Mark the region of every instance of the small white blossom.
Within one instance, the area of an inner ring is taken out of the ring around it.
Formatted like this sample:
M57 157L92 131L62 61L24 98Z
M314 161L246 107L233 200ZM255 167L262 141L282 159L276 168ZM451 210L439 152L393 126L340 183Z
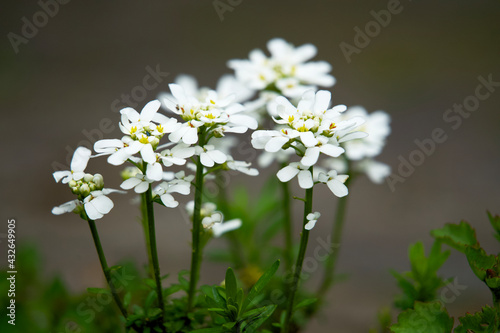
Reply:
M226 164L229 169L237 171L246 174L250 176L256 176L260 173L257 169L253 168L250 167L251 163L246 162L242 161L234 161L234 159L230 156L228 156L227 159Z
M57 171L52 174L56 182L62 181L63 185L73 180L77 181L83 178L85 174L84 171L87 165L91 155L91 151L84 147L78 147L75 151L72 158L70 166L71 171Z
M154 180L150 179L145 175L141 173L137 173L136 175L124 181L120 186L123 189L128 190L134 188L135 193L143 193L147 191L149 187L149 186L153 181Z
M347 175L338 175L336 170L332 170L327 173L320 173L318 177L319 182L326 183L328 187L332 192L332 193L338 197L342 197L348 195L348 189L344 183L350 177Z
M299 162L293 162L278 171L277 176L281 182L287 182L296 176L298 177L299 186L304 189L312 188L314 184L311 172L310 172L308 167L303 165Z
M196 154L200 156L201 162L205 167L212 167L216 164L215 163L219 164L223 164L227 159L227 155L220 151L215 149L216 148L212 145L205 145L204 147L196 146Z
M215 224L212 226L212 230L214 237L218 238L219 237L223 234L237 229L241 227L242 223L243 222L239 219L231 219L233 220L226 221L223 223Z
M304 227L307 230L312 230L314 227L317 221L321 215L319 212L315 212L313 213L309 213L306 217L306 218L308 221Z

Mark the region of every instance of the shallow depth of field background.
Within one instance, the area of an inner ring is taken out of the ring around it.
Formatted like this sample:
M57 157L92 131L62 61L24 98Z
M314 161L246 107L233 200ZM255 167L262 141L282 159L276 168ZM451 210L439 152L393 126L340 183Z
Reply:
M154 99L180 73L193 74L204 85L214 86L220 75L231 72L225 65L230 58L246 58L250 50L264 47L272 37L281 37L297 45L312 42L320 50L315 60L326 60L332 64L337 83L332 89L334 104L363 105L368 111L385 110L392 116L392 133L383 154L378 158L397 171L400 155L406 159L416 147L414 140L429 138L434 128L443 128L448 138L392 193L386 184L376 186L363 178L350 187L349 210L338 270L351 278L336 286L329 296L330 303L321 316L312 322L307 332L324 332L335 326L337 332L364 332L375 323L377 308L389 305L398 291L388 269L408 270L407 246L419 239L430 245L429 231L448 222L469 221L476 228L479 240L490 252L497 251L485 210L500 214L500 138L498 130L500 123L500 86L455 131L443 119L444 111L474 93L480 75L500 81L499 53L500 5L497 1L401 1L402 11L348 63L339 48L341 42L353 44L355 26L362 28L373 19L369 11L387 9L387 1L270 1L244 0L220 20L211 1L72 1L59 7L59 13L15 54L6 36L8 32L20 33L23 15L31 19L40 8L35 1L12 1L4 3L0 15L3 39L0 48L2 127L2 162L0 166L2 220L17 217L18 247L28 241L37 244L44 257L44 276L62 275L73 291L83 291L86 287L103 285L103 278L87 225L75 215L53 216L50 208L73 198L66 186L54 184L52 162L67 164L67 147L73 148L87 139L81 130L97 130L102 119L112 119L115 130L104 135L109 138L118 137L119 114L111 110L113 101L142 83L147 66L171 73L139 103L138 110L149 100ZM140 226L135 218L138 212L129 197L114 196L115 208L98 226L109 263L129 257L142 265L146 258ZM190 229L180 209L156 208L161 273L175 272L189 267ZM453 317L479 310L481 305L491 302L487 288L475 279L464 257L454 252L442 271L444 277L459 275L458 283L466 287L448 307ZM316 238L329 233L335 199L325 186L315 192L314 209L322 213L321 219L311 234L310 249L317 246ZM119 187L119 168L106 165L104 158L90 161L88 171L103 173L107 187ZM243 175L231 178L230 188L242 183L257 195L267 176L277 170L273 167L262 171L265 176L254 179ZM226 266L205 262L202 268L202 283L217 283L223 279ZM299 229L302 203L296 202L296 225ZM221 240L212 243L211 247L222 247L226 244ZM0 237L2 253L6 253L4 239ZM294 180L295 194L302 195Z

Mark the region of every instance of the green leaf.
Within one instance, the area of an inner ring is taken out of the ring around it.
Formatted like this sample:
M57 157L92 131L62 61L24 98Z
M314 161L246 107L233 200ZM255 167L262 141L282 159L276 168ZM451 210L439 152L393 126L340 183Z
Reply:
M123 304L125 308L127 308L131 301L132 296L131 292L127 292L124 296Z
M89 293L98 294L111 294L111 291L109 289L101 288L87 288L87 292Z
M427 303L417 302L416 301L414 309L410 309L403 312L399 315L397 323L391 326L391 332L398 333L451 333L453 326L453 318L450 318L446 310L439 301Z
M157 295L155 291L150 291L150 292L146 298L144 306L146 309L150 307L155 300L156 298L157 300Z
M246 332L251 333L256 332L257 329L272 315L275 310L277 306L275 305L269 305L271 306L266 306L260 314L259 316L254 319L249 321L245 327L243 328L242 332Z
M445 243L458 250L465 253L465 246L473 246L478 243L476 237L475 231L467 222L463 221L459 224L447 224L441 229L436 229L431 231L431 235L437 239L441 240Z
M459 318L460 325L455 329L455 333L467 333L471 332L478 333L496 333L499 325L498 318L496 318L495 310L488 306L484 306L481 312L473 314L468 314L464 316Z
M497 258L492 255L487 255L483 248L477 248L467 247L465 251L466 256L470 266L473 271L478 278L482 281L486 282L487 272L489 270L493 270L497 264Z
M226 272L225 282L225 286L227 298L232 298L230 299L236 300L237 296L237 285L236 278L234 272L232 268L228 268Z
M225 328L221 327L216 327L218 328L209 328L199 329L191 331L191 333L221 333L228 332Z
M297 311L296 310L301 308L306 307L317 302L317 298L309 298L311 299L307 299L303 300L294 306L294 307L293 311Z
M493 216L488 210L487 215L488 213L488 217L493 228L496 232L496 234L494 235L497 240L500 241L500 216L498 215Z
M262 291L272 278L276 272L279 266L280 262L281 261L277 260L273 264L259 279L251 289L247 297L242 305L241 312L244 312L248 306L252 304L252 302Z

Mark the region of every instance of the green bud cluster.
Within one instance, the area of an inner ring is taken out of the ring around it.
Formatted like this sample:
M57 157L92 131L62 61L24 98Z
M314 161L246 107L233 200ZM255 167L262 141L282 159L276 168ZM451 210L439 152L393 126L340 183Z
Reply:
M83 178L77 181L71 180L68 184L71 189L72 193L78 196L83 199L89 195L93 191L102 190L104 186L103 176L100 174L96 174L94 175L87 173Z

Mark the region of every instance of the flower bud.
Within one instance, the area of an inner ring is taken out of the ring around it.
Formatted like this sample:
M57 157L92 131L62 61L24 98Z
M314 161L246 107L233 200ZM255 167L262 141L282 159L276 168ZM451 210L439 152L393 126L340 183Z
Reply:
M136 167L126 167L120 174L121 176L124 181L130 178L135 177L135 175L139 173L141 171Z
M93 177L94 176L88 173L86 175L85 173L83 180L84 178L85 183L86 181L87 183L92 181Z
M219 128L213 131L213 133L215 138L220 138L224 137L224 134L222 128Z
M71 187L71 189L72 193L78 195L79 193L79 187L75 186L73 187Z
M79 189L80 193L83 197L87 197L90 194L91 190L88 184L82 184Z
M90 184L89 182L89 187L91 191L94 191L98 189L95 183L91 182Z
M101 190L104 186L103 176L100 174L95 174L92 181L95 185L98 190Z
M77 186L77 182L73 180L71 180L70 182L69 180L68 186L72 188Z

